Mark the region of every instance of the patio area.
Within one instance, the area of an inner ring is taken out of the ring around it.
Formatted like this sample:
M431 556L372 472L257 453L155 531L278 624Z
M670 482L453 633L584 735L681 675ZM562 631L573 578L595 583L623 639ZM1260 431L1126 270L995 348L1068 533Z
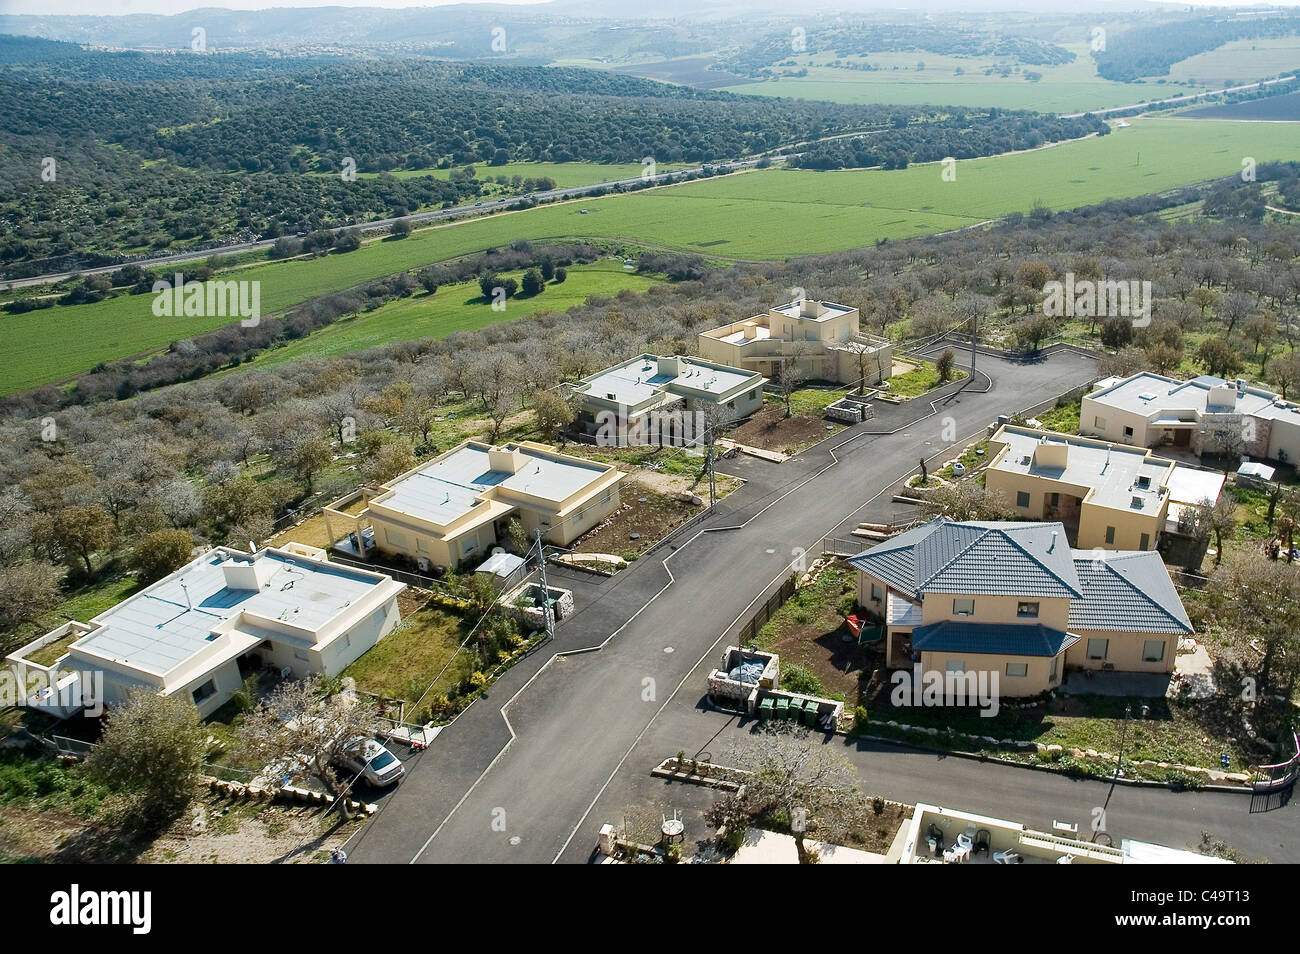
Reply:
M1142 673L1088 670L1069 671L1057 691L1067 695L1094 695L1120 697L1160 698L1169 694L1173 675L1166 673Z

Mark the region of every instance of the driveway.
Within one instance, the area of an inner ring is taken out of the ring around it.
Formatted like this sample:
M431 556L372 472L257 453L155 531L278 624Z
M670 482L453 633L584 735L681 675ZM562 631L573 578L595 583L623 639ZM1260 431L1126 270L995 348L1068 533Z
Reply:
M591 811L680 687L698 697L698 683L686 684L697 667L789 571L800 550L816 556L823 538L862 519L919 461L966 444L1001 413L1014 413L1086 382L1096 375L1093 360L1065 351L1029 365L981 354L977 376L961 391L879 410L876 418L845 431L780 465L746 465L748 482L693 527L588 594L551 643L505 673L492 690L444 731L397 791L348 848L357 862L546 862L585 854L601 821ZM970 357L958 348L958 361L963 367ZM944 767L929 766L938 779Z

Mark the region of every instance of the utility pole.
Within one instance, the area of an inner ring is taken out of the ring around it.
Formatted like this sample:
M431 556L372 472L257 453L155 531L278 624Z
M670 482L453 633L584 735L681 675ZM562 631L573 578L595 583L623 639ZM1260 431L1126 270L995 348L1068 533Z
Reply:
M535 536L539 562L540 582L545 633L548 640L554 637L554 615L551 607L545 569L546 563L542 533L540 526L535 532Z
M971 381L975 381L975 339L979 337L979 315L971 315Z
M714 433L715 422L711 419L706 419L705 436L706 445L705 468L709 483L709 507L713 507L716 501L716 483L714 465Z

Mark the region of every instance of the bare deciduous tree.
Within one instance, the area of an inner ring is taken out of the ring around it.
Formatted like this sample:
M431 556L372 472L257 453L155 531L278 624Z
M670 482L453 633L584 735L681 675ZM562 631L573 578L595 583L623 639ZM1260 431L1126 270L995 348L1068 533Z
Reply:
M282 777L314 776L335 796L345 793L352 779L340 777L334 763L356 739L372 737L380 727L376 706L370 698L347 689L332 694L318 675L303 680L284 683L246 717L240 729L240 753Z

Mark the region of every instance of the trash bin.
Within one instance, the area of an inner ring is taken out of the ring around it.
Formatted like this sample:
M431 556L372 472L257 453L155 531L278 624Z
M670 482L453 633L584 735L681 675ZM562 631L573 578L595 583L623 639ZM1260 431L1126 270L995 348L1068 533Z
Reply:
M760 703L758 709L758 718L762 721L770 721L774 716L774 699L770 696L763 699Z
M804 725L810 728L816 728L818 723L819 705L816 701L806 700L804 708Z
M775 704L775 710L776 718L783 721L789 718L790 699L783 697L777 697Z

